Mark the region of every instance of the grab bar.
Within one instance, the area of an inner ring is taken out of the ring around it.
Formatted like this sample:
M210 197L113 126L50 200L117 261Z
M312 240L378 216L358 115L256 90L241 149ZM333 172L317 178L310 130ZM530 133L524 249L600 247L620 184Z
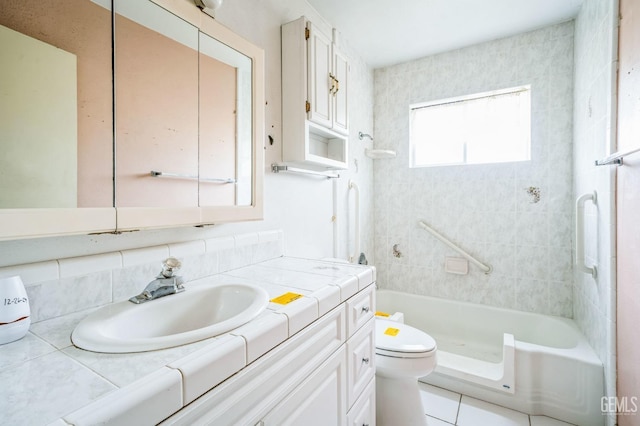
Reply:
M349 191L353 190L355 195L354 208L354 228L355 226L354 234L354 254L349 256L349 261L352 263L356 263L360 252L360 235L359 212L359 189L358 185L354 182L350 180L349 183Z
M151 176L156 177L165 177L185 179L193 179L198 180L202 182L227 183L236 183L236 179L232 178L207 178L201 177L194 175L181 174L175 173L170 173L158 171L153 171L153 169L150 173Z
M597 269L595 265L590 267L586 265L585 258L584 233L584 205L586 201L590 201L595 205L597 205L597 193L595 192L584 194L577 199L576 204L576 216L575 220L576 230L576 265L579 271L590 274L595 279L597 276Z
M451 241L428 225L423 221L418 221L418 224L424 229L430 233L436 238L460 254L472 263L479 267L484 273L488 275L492 272L492 266L483 263L479 261L461 248L456 245Z

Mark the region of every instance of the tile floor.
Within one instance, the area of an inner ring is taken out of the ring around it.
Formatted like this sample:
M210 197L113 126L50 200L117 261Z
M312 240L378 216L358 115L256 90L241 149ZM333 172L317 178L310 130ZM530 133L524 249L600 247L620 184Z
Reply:
M422 399L428 426L448 426L452 425L463 426L573 426L568 423L560 421L544 416L531 416L520 412L495 405L473 398L423 383L419 383Z

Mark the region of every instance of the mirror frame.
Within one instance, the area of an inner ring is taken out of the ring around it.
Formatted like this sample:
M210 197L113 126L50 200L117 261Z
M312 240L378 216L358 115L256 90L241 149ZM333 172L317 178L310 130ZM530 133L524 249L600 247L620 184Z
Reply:
M116 228L116 209L112 207L84 208L41 208L19 209L0 209L0 240L13 240L27 238L47 237L54 236L114 232Z
M264 136L265 114L264 51L216 21L215 19L201 11L191 0L148 0L196 27L202 32L249 57L252 62L252 197L250 206L208 206L186 207L116 207L118 231L191 225L205 225L263 219Z
M165 208L120 208L116 207L0 209L0 241L30 238L101 233L111 233L132 230L204 225L255 220L262 220L264 207L263 196L264 161L265 100L264 51L243 38L205 14L190 0L149 0L195 26L205 33L249 57L252 61L252 157L252 200L249 206L225 206Z
M98 233L112 232L116 231L116 211L113 205L106 207L32 208L0 208L0 241L14 240L30 238ZM101 2L103 7L109 3ZM113 137L111 143L113 152ZM112 31L109 36L113 37Z

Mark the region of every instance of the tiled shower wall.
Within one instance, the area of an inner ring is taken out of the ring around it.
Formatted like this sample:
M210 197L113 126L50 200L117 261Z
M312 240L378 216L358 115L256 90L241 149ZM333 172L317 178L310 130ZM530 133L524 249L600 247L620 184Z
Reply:
M379 286L408 292L553 315L572 316L572 183L573 21L535 31L421 59L375 71L375 101L374 112L376 148L397 150L397 159L376 160L374 167L375 197L374 201L376 262ZM409 104L531 84L532 102L532 160L528 162L409 169ZM468 275L455 275L444 271L445 257L457 254L417 226L418 220L423 220L484 262L492 264L493 272L488 276L471 264ZM537 203L526 190L531 187L539 188L541 199Z
M169 256L182 260L182 268L177 274L189 281L224 272L278 257L283 256L283 235L281 230L241 234L224 237L169 244L70 258L56 259L48 261L0 268L0 278L19 275L25 285L29 300L32 322L37 322L124 300L141 292L147 284L155 278L162 269L162 261Z
M575 197L597 191L598 204L597 209L590 202L586 203L585 246L588 265L597 265L599 275L595 278L579 271L575 271L574 304L574 318L604 364L607 396L616 396L615 345L616 323L615 256L615 167L594 167L594 160L601 159L615 151L615 125L612 104L615 100L614 92L617 27L617 8L615 0L585 0L575 24L575 97L574 132L575 137L574 172ZM608 424L615 425L615 416L609 415Z

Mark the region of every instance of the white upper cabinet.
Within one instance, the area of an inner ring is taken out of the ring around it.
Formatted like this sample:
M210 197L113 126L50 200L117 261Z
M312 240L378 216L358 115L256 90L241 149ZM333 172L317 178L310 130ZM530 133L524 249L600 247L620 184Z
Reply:
M329 36L304 16L282 26L283 161L288 162L308 164L330 169L347 169L347 145L348 125L347 91L349 68L347 57L342 54Z

